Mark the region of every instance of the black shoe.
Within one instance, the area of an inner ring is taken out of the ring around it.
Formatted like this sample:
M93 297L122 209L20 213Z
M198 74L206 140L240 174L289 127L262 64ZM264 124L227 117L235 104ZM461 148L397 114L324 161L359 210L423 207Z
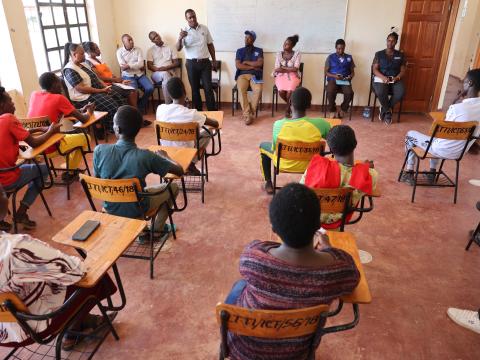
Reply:
M65 182L71 183L71 182L79 180L79 174L78 170L74 170L73 173L72 173L68 171L63 172L61 176L61 179Z
M390 125L392 122L392 113L389 111L384 114L384 120L385 124Z
M437 174L433 172L428 172L430 173L426 173L422 174L425 179L426 179L429 184L433 184L435 183L435 179Z
M143 122L143 127L147 127L151 125L152 123L151 121L144 119Z
M404 182L412 186L414 185L414 175L413 171L404 171L401 176L400 181L400 182Z

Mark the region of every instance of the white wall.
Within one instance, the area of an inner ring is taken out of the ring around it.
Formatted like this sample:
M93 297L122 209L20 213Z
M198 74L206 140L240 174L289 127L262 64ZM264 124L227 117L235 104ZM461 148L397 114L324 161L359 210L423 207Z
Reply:
M349 0L346 29L347 52L352 54L357 65L355 78L353 84L355 92L355 104L362 105L366 104L368 97L370 66L375 52L385 47L385 40L391 26L402 27L406 0ZM132 2L128 0L108 0L113 7L113 15L115 26L115 36L116 44L121 45L120 37L124 33L129 33L134 38L135 44L143 49L144 53L151 44L147 33L152 30L157 30L170 46L174 47L180 28L185 25L184 12L186 8L192 8L196 11L199 22L208 25L206 18L208 0L178 0L174 2L169 2L168 7L157 0L135 0L135 7L143 10L141 16L136 16L125 9L132 9ZM302 57L305 65L304 85L312 91L314 104L320 104L322 99L323 83L323 71L326 54L306 54ZM222 61L222 101L231 101L231 89L234 84L235 62L235 52L217 52L217 59ZM269 75L273 69L275 53L267 53L265 57L264 73L265 81L263 97L263 102L270 102L273 79ZM111 18L98 24L100 37L111 37ZM112 46L108 49L101 47L104 56L110 59L114 58ZM243 34L238 35L238 47L243 46ZM279 37L278 46L280 51L284 39ZM104 13L108 14L108 4L104 6ZM186 71L183 71L184 80L187 86ZM114 63L109 60L109 65L113 68ZM179 57L185 57L182 50ZM97 15L98 18L104 19L106 17ZM257 46L261 47L261 42L257 42ZM104 0L96 0L96 4ZM332 44L332 53L335 45Z
M0 77L2 81L2 85L9 90L16 90L12 93L19 94L14 99L16 104L18 116L25 116L25 99L29 99L30 95L38 86L38 76L34 62L31 46L26 46L30 41L23 5L20 0L3 0L0 12L0 38L2 41L2 52L0 56Z

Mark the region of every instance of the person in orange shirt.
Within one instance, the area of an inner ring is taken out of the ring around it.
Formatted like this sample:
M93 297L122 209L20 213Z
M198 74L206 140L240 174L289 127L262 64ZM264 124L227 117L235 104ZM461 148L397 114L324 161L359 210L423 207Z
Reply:
M107 64L98 58L101 54L100 50L97 44L89 41L90 42L83 42L82 45L86 53L86 62L90 65L92 69L97 75L100 79L108 85L117 84L122 84L127 85L131 82L128 80L123 80L122 78L115 76ZM132 90L121 88L121 94L127 98L128 105L136 107L137 105L137 93L133 88Z

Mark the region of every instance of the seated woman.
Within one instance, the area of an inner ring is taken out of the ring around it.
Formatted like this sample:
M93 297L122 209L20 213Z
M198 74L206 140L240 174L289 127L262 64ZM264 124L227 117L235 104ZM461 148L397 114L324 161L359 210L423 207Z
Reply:
M453 104L449 107L445 117L445 121L459 122L480 121L480 69L474 69L467 72L463 84L463 88L457 100L462 102ZM464 148L465 144L465 140L452 140L435 138L430 146L429 153L435 156L448 159L455 159L460 156ZM414 147L418 147L424 150L426 149L430 140L431 136L413 130L407 132L405 139L405 153ZM403 173L400 181L413 185L414 181L414 177L415 155L410 151L406 164L406 169ZM433 158L428 161L430 161L430 173L425 175L428 182L434 183L436 175L436 169L440 160ZM472 136L480 137L480 125L477 126ZM466 146L465 153L474 145L475 140L473 140Z
M337 125L332 128L327 135L326 139L329 147L335 158L331 159L315 155L312 159L300 182L312 188L328 188L349 187L354 189L352 195L352 204L356 206L365 194L371 195L376 187L378 175L377 171L370 167L370 161L360 162L354 162L354 153L357 143L355 134L352 128L346 125ZM341 224L342 213L322 213L321 218L321 224L324 229L337 229ZM348 214L346 219L347 223L353 214Z
M329 118L343 118L344 114L348 111L350 103L354 95L351 83L351 81L355 74L354 71L355 65L352 56L345 53L345 41L342 39L338 39L335 44L336 52L328 56L325 63L325 74L327 78L327 83L326 92L328 104ZM340 107L341 111L337 113L336 104L336 97L339 92L343 93L343 101Z
M293 50L299 39L298 34L287 38L284 43L283 47L283 51L277 53L273 75L275 78L275 84L279 92L280 97L287 103L287 107L285 115L288 119L291 116L290 99L292 93L300 84L300 76L299 71L301 60L301 53Z
M85 53L83 48L80 44L67 43L65 45L64 64L62 72L67 86L70 99L76 108L80 108L91 102L95 103L96 110L109 112L102 120L108 131L113 133L113 117L119 106L124 105L125 101L121 93L111 86L108 86L100 80L96 74L85 63Z
M94 103L86 105L78 111L62 93L62 86L59 78L53 72L46 72L40 76L39 81L42 91L36 91L32 93L29 104L28 117L48 116L50 123L58 123L65 116L71 116L82 122L86 122L90 117L94 109ZM84 151L88 151L88 144L89 138L81 132L77 134L66 134L64 138L58 144L59 150L63 153L77 147L82 147ZM69 155L69 170L77 170L82 158L82 154L80 150L76 150ZM78 176L76 171L67 171L62 174L62 180L68 181ZM45 151L46 154L54 153L57 149L55 145Z
M121 84L128 85L130 81L121 79L120 77L115 76L107 64L100 59L101 53L99 48L97 44L93 42L87 41L89 42L83 42L82 45L86 54L86 62L102 81L107 85L117 84ZM137 94L136 90L132 88L131 90L119 87L117 90L120 93L127 99L128 105L135 107L137 106Z
M314 248L314 235L320 227L320 208L318 200L314 192L302 184L292 183L282 188L274 197L270 205L269 212L272 229L281 239L282 243L255 240L246 247L240 258L240 272L243 278L234 285L225 303L253 309L282 310L310 307L322 304L330 304L333 300L354 290L359 281L359 273L351 256L342 250L331 247L327 236L322 235L320 242L321 249ZM231 359L256 359L260 353L264 360L277 360L286 359L306 360L312 338L308 336L285 340L263 339L240 336L229 332L228 339Z
M387 49L376 52L372 66L372 71L374 75L373 87L381 105L379 116L380 120L390 125L392 121L392 112L395 105L402 100L404 93L404 85L401 79L404 77L406 69L406 62L403 52L394 49L398 41L398 34L392 31L387 38ZM389 99L389 93L390 89L392 94Z

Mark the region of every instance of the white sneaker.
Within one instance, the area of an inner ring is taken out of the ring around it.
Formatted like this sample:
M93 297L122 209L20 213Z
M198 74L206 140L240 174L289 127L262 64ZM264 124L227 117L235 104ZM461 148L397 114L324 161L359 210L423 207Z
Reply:
M450 318L457 324L470 330L480 334L480 321L479 312L477 311L466 310L454 308L448 308L447 313Z
M472 185L476 186L480 186L480 180L478 179L471 179L470 178L469 183Z

